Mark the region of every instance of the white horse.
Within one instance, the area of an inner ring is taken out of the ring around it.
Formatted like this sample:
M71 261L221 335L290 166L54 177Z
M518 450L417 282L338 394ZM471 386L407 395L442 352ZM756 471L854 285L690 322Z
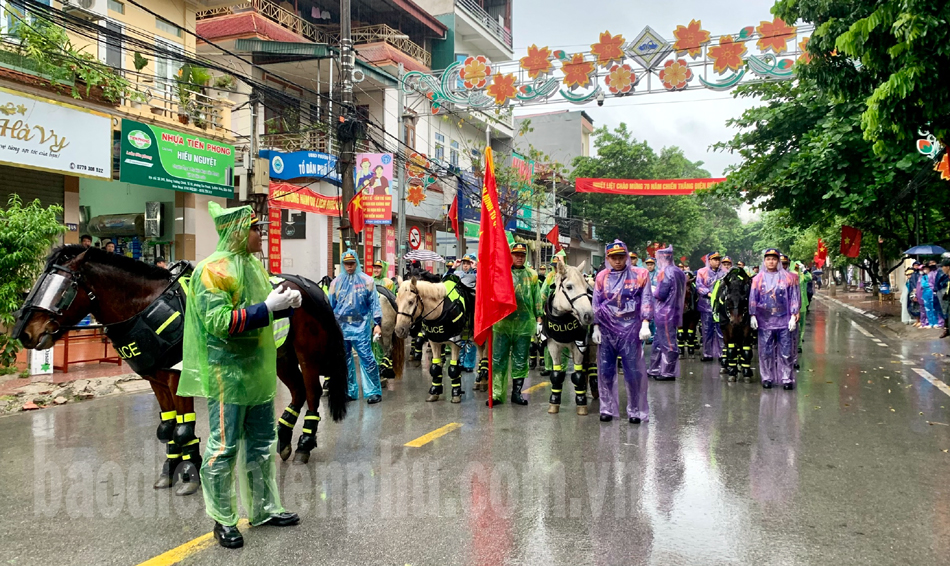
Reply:
M596 346L589 340L589 326L595 321L589 285L582 272L586 262L579 267L573 267L557 261L555 271L554 286L544 306L545 313L543 331L547 339L547 347L554 367L550 377L551 391L548 413L555 414L559 412L562 388L567 376L566 369L561 366L561 353L564 348L569 349L574 366L571 381L574 387L578 415L588 415L587 398L588 376L592 373L596 377Z
M451 353L448 371L452 387L452 403L460 403L462 393L459 336L465 331L472 331L474 318L474 297L466 287L449 281L439 283L425 282L414 277L410 280L402 282L399 287L394 335L403 339L408 336L412 325L421 318L423 332L430 345L434 357L429 369L432 381L427 402L438 401L443 392L443 362L441 358L444 344L450 345ZM478 346L479 360L485 360L485 346ZM480 374L476 384L476 390L481 380Z

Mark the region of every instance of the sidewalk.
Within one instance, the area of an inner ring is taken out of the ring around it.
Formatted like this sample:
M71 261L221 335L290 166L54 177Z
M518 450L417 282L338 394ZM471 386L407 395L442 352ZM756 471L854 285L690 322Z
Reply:
M90 363L71 367L68 374L57 371L50 375L38 375L27 378L19 378L11 376L0 377L0 414L38 409L51 405L59 405L74 401L94 398L114 394L150 390L150 384L135 374L124 361L122 365Z
M878 298L869 293L859 292L844 292L842 285L833 297L829 288L824 286L816 295L850 309L854 312L877 322L883 327L892 331L902 340L923 341L938 340L944 329L921 329L901 322L901 314L900 293L894 293L894 301L885 301L881 303Z

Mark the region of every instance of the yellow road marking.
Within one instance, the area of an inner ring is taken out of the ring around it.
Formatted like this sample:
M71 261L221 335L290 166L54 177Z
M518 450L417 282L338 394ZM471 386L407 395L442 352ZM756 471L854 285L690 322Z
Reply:
M405 444L408 447L420 447L450 432L462 427L462 424L453 422L417 438Z
M550 385L550 382L546 381L532 386L528 388L523 390L522 393L530 393L535 391L546 387Z
M139 564L138 566L170 566L178 563L192 555L211 546L216 542L211 531L162 554ZM247 519L241 519L238 524L239 528L247 527L248 523Z

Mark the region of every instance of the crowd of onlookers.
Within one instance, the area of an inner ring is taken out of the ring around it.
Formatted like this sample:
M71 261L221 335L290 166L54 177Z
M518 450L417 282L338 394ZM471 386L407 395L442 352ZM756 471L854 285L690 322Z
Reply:
M905 291L901 299L902 307L902 322L921 328L942 328L946 326L948 301L950 301L948 294L948 286L950 286L950 259L945 259L938 265L937 261L921 262L914 262L912 266L906 269L905 274L906 278Z
M84 233L80 238L80 243L84 248L98 247L109 253L117 253L115 243L110 240L103 240L94 246L92 236ZM167 263L164 257L159 256L155 258L155 266L162 268L167 268Z

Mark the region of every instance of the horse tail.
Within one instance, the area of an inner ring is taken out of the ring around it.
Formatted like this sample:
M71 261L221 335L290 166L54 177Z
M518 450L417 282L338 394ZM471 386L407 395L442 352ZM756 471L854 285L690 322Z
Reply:
M392 367L396 376L396 379L402 379L405 360L405 339L397 337L394 332L392 339L391 351L392 361Z

